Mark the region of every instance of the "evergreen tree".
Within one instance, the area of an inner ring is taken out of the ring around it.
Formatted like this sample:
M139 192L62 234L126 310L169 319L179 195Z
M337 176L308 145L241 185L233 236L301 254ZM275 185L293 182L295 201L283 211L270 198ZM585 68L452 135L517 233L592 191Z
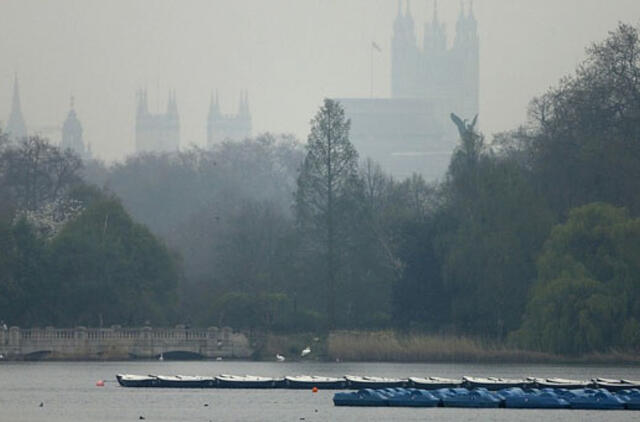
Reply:
M308 137L306 155L297 181L296 202L296 211L299 225L304 232L318 242L319 249L324 258L324 275L326 290L328 328L334 328L336 320L335 308L336 292L336 280L338 268L338 259L341 237L344 233L344 215L349 195L358 181L357 173L358 155L349 139L350 120L346 119L342 106L334 100L326 99L311 123L311 131Z

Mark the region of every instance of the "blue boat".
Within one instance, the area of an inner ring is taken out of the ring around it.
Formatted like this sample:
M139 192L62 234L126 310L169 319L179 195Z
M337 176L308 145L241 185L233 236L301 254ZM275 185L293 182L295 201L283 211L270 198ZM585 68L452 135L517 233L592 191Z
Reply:
M574 409L613 410L621 410L625 408L625 401L605 389L583 389L579 390L573 390L562 394L562 398L569 402L571 408Z
M520 393L504 394L503 396L505 408L514 408L523 409L527 408L532 409L558 409L569 408L570 406L568 401L560 397L553 391L540 391L532 390L526 391L520 390Z
M624 390L620 391L615 395L625 402L625 408L629 410L640 410L640 389L636 389Z
M387 401L389 396L380 390L367 389L363 389L356 392L345 392L335 393L333 399L335 406L387 406Z
M441 400L426 390L411 388L403 389L405 388L397 388L395 394L389 394L388 402L388 406L399 407L436 407L441 404Z
M442 398L442 403L444 407L484 408L496 408L500 407L502 400L496 393L489 392L488 390L482 388L478 388L473 390L465 392L459 392L458 394L446 395ZM459 390L457 389L449 389L452 390Z
M435 390L429 392L442 401L445 397L451 397L455 396L459 394L466 394L470 391L463 387L457 387L453 388L442 388Z

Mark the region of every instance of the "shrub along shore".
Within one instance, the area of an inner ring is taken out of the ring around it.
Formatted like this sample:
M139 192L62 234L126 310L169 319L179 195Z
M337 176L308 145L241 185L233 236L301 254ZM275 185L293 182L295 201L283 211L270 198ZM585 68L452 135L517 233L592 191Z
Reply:
M253 337L256 348L254 359L266 361L273 360L277 353L286 356L287 360L299 360L301 350L308 346L312 349L312 353L304 359L325 360L331 362L392 362L457 363L562 364L588 364L627 365L640 363L640 355L627 351L611 350L607 352L578 355L562 355L522 349L508 344L462 336L429 334L423 333L405 333L392 330L369 331L349 330L332 331L328 336L309 333L283 334L269 334Z
M614 350L604 353L595 353L576 356L554 354L525 350L498 343L479 340L468 337L425 334L402 334L392 331L338 331L330 334L327 340L326 351L326 358L331 361L412 362L449 362L482 363L543 363L608 364L640 364L640 356L634 353Z

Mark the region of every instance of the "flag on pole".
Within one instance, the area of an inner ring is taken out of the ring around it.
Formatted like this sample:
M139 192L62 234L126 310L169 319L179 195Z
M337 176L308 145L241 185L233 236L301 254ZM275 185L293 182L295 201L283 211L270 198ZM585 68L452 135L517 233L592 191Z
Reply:
M379 45L374 41L372 41L372 48L373 48L379 52L381 52L382 51Z

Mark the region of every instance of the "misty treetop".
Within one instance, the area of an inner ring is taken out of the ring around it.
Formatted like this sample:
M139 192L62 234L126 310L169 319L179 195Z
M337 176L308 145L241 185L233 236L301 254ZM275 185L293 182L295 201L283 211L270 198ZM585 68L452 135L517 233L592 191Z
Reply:
M82 161L68 150L62 151L41 138L25 138L14 143L3 142L0 151L0 195L3 199L0 221L0 319L10 324L23 325L55 325L59 326L117 324L140 324L148 320L160 323L172 320L176 307L176 291L180 273L177 261L162 244L144 227L133 222L118 200L109 194L84 184L80 175Z

